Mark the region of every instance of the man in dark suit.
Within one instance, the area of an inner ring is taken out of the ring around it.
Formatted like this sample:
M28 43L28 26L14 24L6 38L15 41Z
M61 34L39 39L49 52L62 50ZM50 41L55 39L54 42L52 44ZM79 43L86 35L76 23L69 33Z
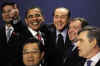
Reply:
M75 18L70 19L70 22L69 22L69 30L68 31L69 38L71 40L72 43L71 44L72 44L72 47L70 47L70 50L69 53L66 54L71 54L69 55L69 60L66 61L65 66L70 65L70 66L73 66L75 63L79 62L82 58L78 56L77 44L76 44L76 41L77 41L77 35L78 35L78 33L84 27L88 25L88 23L86 19L80 17L75 17ZM66 55L67 56L67 55ZM72 63L73 62L73 63ZM73 65L72 65L73 64Z
M17 44L18 40L20 43L19 39L20 41L19 36L21 35L17 32L16 28L13 27L13 23L14 24L19 21L19 9L18 9L16 4L14 3L4 3L1 8L1 12L2 18L4 22L4 24L0 29L0 38L1 36L0 43L0 53L1 51L0 58L2 59L0 59L2 62L0 64L2 66L7 66L8 63L11 62L17 58L17 54L18 42Z
M62 7L58 7L60 8L56 8L54 11L53 15L54 19L53 20L53 24L49 26L49 32L50 30L49 34L49 38L48 51L47 50L48 54L47 65L50 66L62 66L64 63L65 54L65 50L71 45L70 42L67 32L68 28L67 27L70 16L70 12L69 9Z
M20 23L17 23L15 26L17 29L19 24L20 25L19 27L20 27L20 29L21 31L19 31L22 37L21 42L22 42L22 45L25 40L27 40L28 38L33 37L34 39L37 39L40 40L43 44L44 47L47 44L47 41L46 40L47 37L46 37L46 34L40 30L40 26L44 22L44 19L42 14L42 12L40 8L35 6L29 9L28 9L28 11L26 12L26 16L25 16L25 23L27 24L24 26L23 25L21 26L21 24ZM45 61L44 61L45 59L43 59L41 64L43 63L43 64L46 64ZM20 51L20 48L19 48L19 51ZM20 47L21 47L21 46Z
M25 40L30 37L32 37L41 41L42 41L44 46L45 46L45 38L46 40L45 36L47 36L40 30L40 26L44 21L44 17L43 17L41 9L38 7L33 7L29 9L26 13L25 20L26 26L25 26L22 28L20 28L24 30L22 31L23 39L25 39Z
M43 66L45 65L41 65L41 60L43 59L45 52L45 48L40 40L35 39L32 37L28 38L28 39L24 41L24 43L21 48L21 51L22 53L20 58L23 58L21 59L16 60L18 61L14 61L14 63L9 65L10 66ZM21 62L20 63L20 61L21 61Z
M99 36L100 32L100 28L92 27L88 26L86 27L79 32L78 37L77 45L79 52L79 56L86 58L85 62L82 62L78 65L81 66L100 66L100 43L99 45L100 38L100 34ZM81 64L82 63L84 64Z

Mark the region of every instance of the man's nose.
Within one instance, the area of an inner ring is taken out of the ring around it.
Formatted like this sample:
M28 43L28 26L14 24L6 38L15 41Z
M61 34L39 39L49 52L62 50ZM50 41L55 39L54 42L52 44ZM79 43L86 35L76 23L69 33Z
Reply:
M34 55L33 54L31 51L29 54L30 57Z

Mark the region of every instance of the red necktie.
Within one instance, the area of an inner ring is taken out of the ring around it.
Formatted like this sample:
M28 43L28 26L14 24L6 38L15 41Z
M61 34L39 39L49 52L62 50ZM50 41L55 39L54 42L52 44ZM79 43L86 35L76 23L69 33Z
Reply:
M38 32L37 34L38 40L41 40L41 36Z

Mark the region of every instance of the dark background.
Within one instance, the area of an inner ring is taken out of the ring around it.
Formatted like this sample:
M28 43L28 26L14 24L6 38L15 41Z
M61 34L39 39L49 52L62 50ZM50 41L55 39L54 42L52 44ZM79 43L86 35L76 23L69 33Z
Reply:
M45 18L45 23L52 23L52 17L53 19L52 14L52 13L54 9L54 8L63 6L64 7L69 8L70 9L72 14L71 13L71 18L74 17L83 17L88 20L89 24L93 25L94 26L98 26L99 28L100 24L100 0L0 0L0 7L5 1L12 2L16 2L19 6L20 10L20 14L24 22L24 18L25 12L28 8L30 8L35 5L35 6L39 6L43 11ZM2 26L1 14L0 12L0 23Z

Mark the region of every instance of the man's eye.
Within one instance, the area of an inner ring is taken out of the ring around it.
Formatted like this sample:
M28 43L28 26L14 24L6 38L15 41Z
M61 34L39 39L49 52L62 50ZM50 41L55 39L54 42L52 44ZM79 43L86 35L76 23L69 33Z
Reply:
M25 52L22 54L29 54L31 52Z
M29 15L28 18L32 18L33 16L34 15Z
M42 15L38 14L35 14L36 17L40 17Z
M38 17L42 16L39 14L35 14L33 15L29 15L28 18Z

